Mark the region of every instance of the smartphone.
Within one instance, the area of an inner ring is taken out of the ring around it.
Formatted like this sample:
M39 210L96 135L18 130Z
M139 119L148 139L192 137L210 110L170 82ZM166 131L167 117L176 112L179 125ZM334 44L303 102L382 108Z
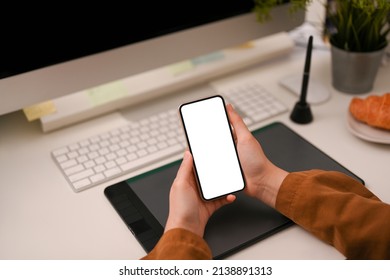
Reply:
M202 198L205 200L211 200L245 189L245 182L243 172L239 159L231 127L229 122L224 99L219 95L215 95L210 97L182 104L179 109L181 119L190 151L192 155L194 163L194 170Z

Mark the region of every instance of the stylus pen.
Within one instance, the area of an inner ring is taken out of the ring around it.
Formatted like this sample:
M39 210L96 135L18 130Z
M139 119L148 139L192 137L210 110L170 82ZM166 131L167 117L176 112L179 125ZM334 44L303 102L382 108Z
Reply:
M307 47L305 64L304 69L302 84L301 91L300 99L300 103L306 103L306 99L308 87L310 73L311 57L313 41L313 36L310 36L309 39Z

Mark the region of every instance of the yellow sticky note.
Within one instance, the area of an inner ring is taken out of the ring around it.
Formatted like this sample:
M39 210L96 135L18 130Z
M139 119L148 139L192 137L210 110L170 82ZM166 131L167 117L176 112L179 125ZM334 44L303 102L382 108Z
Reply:
M254 47L254 43L252 41L248 41L248 42L238 45L232 48L235 49L250 49Z
M90 100L95 106L104 104L114 100L119 99L127 95L128 91L123 81L115 81L100 86L89 89L87 92Z
M24 113L27 118L28 121L33 121L38 119L44 116L49 115L56 112L56 108L53 102L51 101L48 101L30 106L23 109Z
M188 60L180 62L170 65L169 68L172 74L175 75L175 76L193 69L194 67L194 66L190 60Z

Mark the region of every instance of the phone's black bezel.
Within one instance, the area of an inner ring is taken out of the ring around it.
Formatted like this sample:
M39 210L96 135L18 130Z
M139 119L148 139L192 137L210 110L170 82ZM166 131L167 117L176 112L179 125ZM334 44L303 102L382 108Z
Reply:
M208 201L217 199L225 196L229 194L233 194L244 190L246 186L246 182L244 174L238 154L237 147L235 142L233 133L228 114L226 108L226 104L224 98L220 95L213 95L208 97L207 97L188 102L181 104L179 108L179 113L182 125L190 153L192 154L192 151L185 123L182 112L182 108L189 105L200 102L215 98L220 98L222 102L223 109L225 113L226 120L228 123L231 139L234 147L236 158L238 162L240 170L241 177L243 182L243 187L233 192L229 192L215 197L209 198L205 198L201 184L200 184L198 172L196 166L195 160L193 159L194 172L198 187L200 193L203 200Z

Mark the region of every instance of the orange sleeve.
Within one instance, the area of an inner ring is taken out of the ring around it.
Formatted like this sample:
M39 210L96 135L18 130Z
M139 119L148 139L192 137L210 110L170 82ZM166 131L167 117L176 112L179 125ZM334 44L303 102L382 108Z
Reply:
M309 171L290 173L283 182L279 191L276 202L276 209L302 227L324 241L333 246L349 259L390 259L390 205L381 201L361 183L342 173L330 171L312 170Z
M197 235L185 229L176 228L168 231L163 234L159 241L151 252L141 259L146 260L202 260L211 259L212 257L211 251L204 239Z

